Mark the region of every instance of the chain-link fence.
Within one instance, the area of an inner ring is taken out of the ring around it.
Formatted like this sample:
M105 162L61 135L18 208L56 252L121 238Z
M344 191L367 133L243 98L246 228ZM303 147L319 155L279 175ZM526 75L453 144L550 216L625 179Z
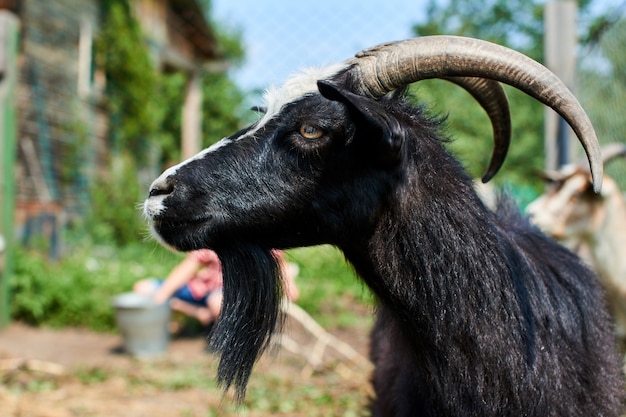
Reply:
M577 92L583 105L589 113L601 144L616 142L626 143L626 56L625 52L626 40L626 19L624 15L626 7L622 7L620 16L608 22L606 27L593 42L581 50L580 57L580 68L577 81ZM622 189L626 191L626 159L622 158L610 162L605 167L607 175L616 179Z
M243 88L265 88L270 84L279 84L291 73L303 67L320 66L344 60L363 48L384 42L406 38L413 36L412 25L425 18L424 2L412 0L375 1L343 0L289 1L273 0L261 2L249 1L213 0L213 16L219 23L242 30L246 54L246 61L243 67L234 73Z

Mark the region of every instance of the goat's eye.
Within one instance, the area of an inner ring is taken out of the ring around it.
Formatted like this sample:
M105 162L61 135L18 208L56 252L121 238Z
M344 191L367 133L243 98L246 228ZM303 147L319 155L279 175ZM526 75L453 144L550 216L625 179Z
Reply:
M300 127L300 133L304 138L309 139L317 139L321 137L324 133L323 130L315 126L309 124L305 124Z

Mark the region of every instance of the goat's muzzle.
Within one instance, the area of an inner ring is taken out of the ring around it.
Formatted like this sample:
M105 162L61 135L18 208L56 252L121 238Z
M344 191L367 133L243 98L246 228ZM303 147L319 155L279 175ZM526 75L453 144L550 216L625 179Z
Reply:
M171 194L174 190L174 186L173 182L169 181L165 181L167 182L161 183L153 184L150 189L149 192L149 197L151 197L163 195L167 195Z
M166 178L162 179L160 178L153 182L150 188L148 197L144 203L144 215L149 219L153 221L164 212L165 208L164 201L167 197L173 193L175 188L174 183L170 178Z

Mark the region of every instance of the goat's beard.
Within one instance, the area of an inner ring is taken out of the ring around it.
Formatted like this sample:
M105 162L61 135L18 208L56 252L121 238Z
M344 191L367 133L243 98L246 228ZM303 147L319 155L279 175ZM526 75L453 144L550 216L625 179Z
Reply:
M209 336L209 347L221 356L218 368L217 381L227 391L234 383L236 399L240 402L244 398L247 384L254 364L269 344L272 333L282 324L282 314L280 314L280 305L282 298L282 287L280 283L280 270L278 262L270 250L253 245L238 245L215 249L222 263L223 279L223 302L221 312L213 333Z

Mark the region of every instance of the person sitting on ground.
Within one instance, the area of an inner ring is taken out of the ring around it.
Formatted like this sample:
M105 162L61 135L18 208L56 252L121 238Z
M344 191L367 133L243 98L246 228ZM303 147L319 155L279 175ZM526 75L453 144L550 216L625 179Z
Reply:
M202 249L188 253L183 261L174 268L164 280L149 278L136 282L133 288L134 292L151 296L155 303L162 303L168 301L171 309L197 319L202 325L207 325L215 321L219 316L222 304L222 270L220 260L214 251L207 249ZM284 292L287 299L293 302L299 298L299 291L295 284L295 278L298 272L297 265L287 262L283 251L274 250L274 254L279 261L284 282Z

